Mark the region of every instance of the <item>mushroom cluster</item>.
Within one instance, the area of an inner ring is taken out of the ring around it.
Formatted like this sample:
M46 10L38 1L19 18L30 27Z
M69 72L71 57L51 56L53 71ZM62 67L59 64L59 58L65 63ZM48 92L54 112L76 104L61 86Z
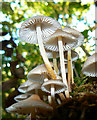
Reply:
M44 62L44 64L38 66L33 69L29 72L27 76L28 80L19 87L18 89L22 94L13 98L18 102L11 106L7 108L6 107L7 112L11 112L21 114L31 114L31 119L36 119L36 117L48 115L48 112L50 116L52 112L58 103L60 104L61 103L57 97L56 98L56 94L58 94L62 100L63 100L70 97L71 87L71 83L73 84L74 83L73 74L73 61L77 59L78 55L75 51L71 50L74 49L79 46L84 42L84 38L82 34L76 30L69 27L65 27L63 30L60 24L60 23L52 18L44 15L37 15L39 16L34 16L23 22L20 29L19 33L21 40L22 40L28 43L35 44L39 44L39 46L40 52ZM50 59L53 59L53 62L50 62Z

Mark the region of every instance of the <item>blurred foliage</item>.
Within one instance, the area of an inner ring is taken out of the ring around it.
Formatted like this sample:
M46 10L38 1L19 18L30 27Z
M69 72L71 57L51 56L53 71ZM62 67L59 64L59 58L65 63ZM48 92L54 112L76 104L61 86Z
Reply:
M2 45L2 52L3 50L2 57L2 80L3 96L2 94L3 102L3 114L2 120L6 118L8 113L6 113L5 108L11 105L15 102L13 98L20 93L17 90L20 84L21 84L27 80L27 76L28 72L34 68L36 66L43 63L42 57L41 57L38 45L29 44L24 42L20 42L19 43L20 39L18 35L20 26L23 21L30 17L34 15L44 15L49 16L59 21L60 20L62 21L61 25L63 26L61 27L65 27L64 22L65 24L70 26L72 23L73 16L76 16L78 21L82 21L83 20L87 19L83 17L84 13L86 13L90 8L90 3L84 5L80 2L60 2L56 3L52 1L53 2L27 2L24 0L19 0L19 2L16 1L12 2L4 2L0 3L0 6L2 6L2 9L0 9L0 14L3 15L2 20L0 23L0 26L2 26L2 31L0 31L0 35L2 39L1 43ZM83 63L90 54L90 51L94 51L91 49L86 49L87 44L90 40L88 32L91 31L91 32L95 30L95 26L91 27L90 26L87 22L85 23L88 28L89 29L85 29L82 32L85 38L85 42L83 46L82 44L82 49L85 53L83 60L79 58L74 64L78 75L79 76L78 78L74 72L75 86L73 86L73 92L70 94L73 96L77 96L79 91L81 92L85 91L87 92L86 86L83 87L84 83L86 83L86 82L88 78L84 75L83 75L81 71ZM15 118L17 117L13 114L9 114L9 118ZM91 86L92 85L93 87L93 83L88 82L87 81L87 85ZM80 12L77 16L76 12ZM68 14L68 17L65 16ZM91 45L90 48L92 47ZM90 91L89 89L88 92Z

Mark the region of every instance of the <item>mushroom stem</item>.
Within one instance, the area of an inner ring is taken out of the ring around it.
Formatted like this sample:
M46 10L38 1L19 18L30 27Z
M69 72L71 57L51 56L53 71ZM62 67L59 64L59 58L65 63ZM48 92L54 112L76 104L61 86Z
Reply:
M52 99L51 101L51 95L48 95L48 101L51 106L52 101L51 103Z
M35 89L35 94L39 95L38 94L38 89Z
M59 93L59 95L62 101L66 100L65 99L65 97L63 93Z
M53 56L53 61L54 69L56 72L57 74L58 72L57 61L56 56L56 52L54 51L52 52Z
M72 69L71 67L72 71L71 69L72 73L72 84L74 84L73 72L73 68L72 63L71 61L71 65Z
M71 63L71 50L68 50L68 84L69 92L71 92L71 87L72 75L72 70L71 66L72 68Z
M57 103L60 104L61 104L61 102L59 98L57 98Z
M36 26L37 37L40 50L41 55L47 68L48 72L52 79L56 79L56 76L54 72L48 59L46 53L46 51L45 51L43 43L42 38L41 26L42 25L38 24Z
M51 104L54 108L55 106L55 88L53 84L51 86Z
M63 81L63 83L67 86L67 90L65 92L67 99L69 96L69 92L66 78L66 73L64 63L64 59L63 46L62 37L58 37L58 42L59 50L60 60L61 70ZM63 66L64 66L64 67L63 68Z
M31 120L36 120L36 117L35 108L31 114Z

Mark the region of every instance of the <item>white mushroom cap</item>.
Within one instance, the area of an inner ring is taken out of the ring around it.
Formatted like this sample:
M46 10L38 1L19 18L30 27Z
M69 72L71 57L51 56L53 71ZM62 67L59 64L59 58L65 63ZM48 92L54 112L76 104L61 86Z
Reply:
M34 82L43 83L45 76L48 75L48 72L46 67L45 64L41 64L43 65L39 65L30 71L27 76L29 80L32 80Z
M28 94L23 94L19 95L15 97L14 98L15 101L19 102L19 101L27 99L29 96Z
M71 60L73 61L77 60L79 56L78 53L73 50L71 50ZM67 61L67 57L68 55L67 52L69 51L65 51L64 54L64 61Z
M52 51L59 51L58 44L58 37L61 36L62 38L64 51L65 50L73 49L77 43L76 37L72 36L72 35L67 33L62 30L58 29L58 31L57 29L55 33L54 33L49 37L44 40L45 41L44 44L45 48Z
M25 93L30 85L34 83L32 82L34 81L28 80L27 81L20 85L18 89L19 92Z
M46 50L47 57L50 59L54 58L53 57L53 55L52 51L48 50ZM56 58L60 57L59 56L58 52L56 52Z
M46 92L49 93L51 93L51 85L54 85L55 89L55 94L58 93L62 92L67 89L66 85L60 80L49 80L45 82L42 84L42 85L41 89Z
M30 80L28 80L19 86L22 88L24 88L29 86L34 83Z
M77 42L78 43L74 46L73 50L74 49L84 43L84 36L78 31L74 29L69 27L66 27L62 30L65 32L69 34L70 34L76 38Z
M33 113L33 110L35 113L35 107L37 109L37 113L39 113L47 111L52 111L53 109L51 106L43 102L38 95L33 95L31 96L25 100L23 100L19 102L14 104L7 108L6 109L7 112L11 112L21 114L26 114Z
M31 84L28 88L26 92L28 94L32 94L34 90L35 91L37 89L41 89L41 84L39 83L33 83L35 84Z
M57 21L50 17L43 15L39 15L37 16L33 16L27 20L22 23L21 27L19 32L21 40L22 40L29 43L37 44L38 43L37 39L36 30L36 24L40 23L41 25L42 31L42 35L44 38L49 36L55 32L55 30L59 28L60 30L61 28L61 26Z
M35 74L39 74L46 73L47 72L47 68L46 68L45 64L40 64L42 65L39 65L33 69L28 73L29 75L28 76L31 74L29 73Z
M94 54L88 57L83 66L82 70L83 74L88 75L86 76L97 77L97 53Z

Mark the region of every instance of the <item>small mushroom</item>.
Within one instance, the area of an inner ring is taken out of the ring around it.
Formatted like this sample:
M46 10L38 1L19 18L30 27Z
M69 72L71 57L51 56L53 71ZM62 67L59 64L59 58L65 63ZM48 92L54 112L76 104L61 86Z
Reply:
M94 53L94 54L88 57L83 66L82 71L84 75L85 73L85 75L93 77L97 77L97 53Z
M73 49L75 49L75 48L80 46L80 45L84 43L84 36L78 31L74 29L69 27L66 27L62 30L65 32L72 35L74 38L75 36L76 42L75 46L73 46ZM71 92L71 80L74 84L73 76L72 78L73 75L73 72L71 60L72 51L70 50L68 50L68 82L69 92ZM76 58L76 57L75 56L75 58ZM72 58L72 60L73 60L73 59Z
M63 92L66 88L66 85L60 80L49 80L43 83L41 88L42 90L48 92L46 93L51 93L51 88L50 90L51 86L50 88L51 84L55 85L55 94Z
M17 95L15 99L17 100L23 98L27 96L25 95L31 96L33 94L38 94L40 97L41 98L43 99L43 96L47 96L47 93L42 91L41 88L41 84L37 82L34 82L30 80L27 80L26 82L21 85L18 89L19 92L26 93L18 96Z
M28 94L30 94L34 92L36 93L34 94L38 94L38 89L41 89L41 84L39 83L35 83L31 84L28 88L26 92Z
M43 83L45 78L49 76L47 69L45 64L41 64L43 65L39 65L30 71L27 76L29 80L34 81L32 82L37 82L42 84ZM51 64L53 67L52 63Z
M49 80L45 82L44 82L41 87L42 90L48 93L51 93L52 101L51 102L53 103L51 103L54 107L55 99L55 94L57 94L63 92L65 89L66 91L66 85L60 80Z
M34 16L25 21L24 21L22 25L19 34L20 32L20 36L22 40L28 42L28 43L32 43L36 44L37 43L39 44L40 52L44 61L45 64L47 68L48 72L50 75L52 79L56 79L56 76L47 57L44 47L43 42L44 44L44 38L49 36L55 32L55 30L59 28L60 30L61 28L61 26L57 21L50 17L48 17L44 15L37 15L39 16Z
M14 98L15 101L18 102L22 100L24 100L28 98L30 96L27 94L22 94L20 95L19 95L15 97Z
M31 119L34 120L36 117L36 113L37 115L40 114L46 115L44 114L48 115L47 114L52 112L53 110L53 108L49 105L42 101L38 95L33 95L28 98L19 102L14 104L7 108L6 109L7 112L12 113L10 112L14 113L23 114L27 114L31 113Z
M34 83L32 82L34 81L28 80L27 81L20 85L18 89L19 92L24 93L25 93L30 85Z

